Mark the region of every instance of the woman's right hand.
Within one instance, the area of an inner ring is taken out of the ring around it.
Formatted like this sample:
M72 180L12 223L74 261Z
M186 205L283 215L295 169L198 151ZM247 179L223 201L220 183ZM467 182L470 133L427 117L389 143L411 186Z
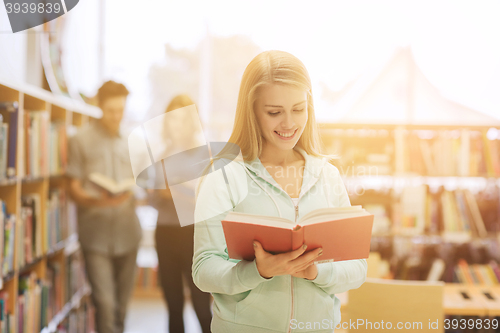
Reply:
M288 252L274 255L265 251L260 243L255 240L254 245L257 268L261 276L268 279L274 276L294 274L305 269L310 265L313 264L315 259L321 255L322 249L318 248L304 255L306 248L305 244L298 249Z

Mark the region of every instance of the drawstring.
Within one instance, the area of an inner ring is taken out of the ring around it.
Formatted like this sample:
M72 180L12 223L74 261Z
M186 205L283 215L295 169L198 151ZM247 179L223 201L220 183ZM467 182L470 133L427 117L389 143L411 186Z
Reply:
M245 166L244 168L247 173L255 182L263 191L267 193L267 195L271 198L277 209L279 214L279 217L282 217L281 211L280 211L279 207L276 202L272 195L262 186L259 183L251 174Z

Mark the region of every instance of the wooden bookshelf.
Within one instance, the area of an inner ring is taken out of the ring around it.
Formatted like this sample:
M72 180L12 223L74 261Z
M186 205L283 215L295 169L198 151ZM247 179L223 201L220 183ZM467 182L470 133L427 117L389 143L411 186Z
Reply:
M446 272L453 272L454 261L465 256L463 247L482 248L490 258L484 262L475 262L479 256L466 258L470 264L488 264L490 259L500 263L500 256L492 250L500 245L500 121L492 120L482 125L405 124L319 123L321 136L327 153L337 155L339 159L331 161L339 170L350 195L352 204L360 204L381 213L379 221L375 221L372 242L372 251L382 251L384 260L394 263L394 258L415 262L433 256L425 250L434 247L442 256L442 250L447 253ZM484 216L489 204L493 204L492 214ZM395 264L393 273L397 276L399 267ZM436 219L431 210L440 210ZM422 209L406 210L417 206ZM492 195L486 199L484 193Z
M88 123L90 119L101 117L101 109L62 96L58 96L37 87L7 82L0 79L0 110L4 116L2 121L11 125L10 119L17 112L17 127L7 129L12 132L18 143L10 148L15 154L7 157L10 162L15 161L15 167L10 169L10 174L0 175L0 200L5 203L6 213L12 215L14 220L12 251L6 251L5 243L11 244L6 237L4 219L1 220L0 254L0 294L7 295L6 305L10 318L10 332L18 332L20 320L20 303L25 302L19 290L30 276L42 281L36 284L34 294L39 293L31 302L41 302L32 308L37 312L34 319L30 319L28 304L24 311L25 324L35 325L35 330L39 327L41 332L56 332L60 324L64 324L79 308L89 306L89 287L85 281L83 264L76 232L76 220L75 207L69 198L64 170L66 166L68 133ZM23 222L25 204L22 199L27 196L34 196L40 200L36 202L40 211L35 220L27 220L35 230L31 230ZM29 144L40 144L41 151L36 150L35 157L27 158ZM32 128L27 126L26 120L35 120L42 114L46 119L38 125ZM9 262L7 255L11 256L12 269L4 272L4 263ZM52 300L48 307L42 309L41 303L48 304L47 298ZM68 284L70 274L73 281L79 280L76 284ZM6 110L8 105L18 110ZM90 332L94 329L89 325L86 332ZM26 240L32 240L37 237L34 241L26 245ZM31 173L33 166L37 173ZM33 232L30 238L26 232ZM8 137L8 146L12 137ZM79 285L78 290L73 290Z

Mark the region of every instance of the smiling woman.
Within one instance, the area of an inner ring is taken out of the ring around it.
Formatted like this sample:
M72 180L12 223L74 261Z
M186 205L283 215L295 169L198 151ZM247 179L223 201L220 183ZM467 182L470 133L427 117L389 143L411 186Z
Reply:
M350 206L350 202L337 168L327 162L328 156L321 154L318 133L316 127L311 83L307 70L299 59L288 53L280 51L268 51L260 54L251 61L244 72L240 88L233 130L229 142L240 146L243 159L225 166L226 180L217 172L210 173L200 182L195 211L196 221L194 238L193 281L201 290L212 293L214 300L214 314L211 326L211 332L267 333L280 332L311 332L293 327L293 322L333 322L333 327L323 327L313 332L331 332L340 319L340 303L335 294L359 287L366 278L366 259L330 263L313 263L323 253L321 248L307 250L305 245L287 253L273 254L266 251L258 241L254 240L255 257L253 261L230 259L221 222L225 218L228 207L234 212L283 217L293 220L318 208ZM245 195L243 189L254 186L260 190Z

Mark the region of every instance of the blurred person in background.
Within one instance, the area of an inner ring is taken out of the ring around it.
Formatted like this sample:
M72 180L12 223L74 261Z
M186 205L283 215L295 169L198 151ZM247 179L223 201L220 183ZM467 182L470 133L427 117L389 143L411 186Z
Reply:
M185 333L183 318L184 301L185 297L184 293L183 276L190 291L192 304L199 320L203 333L209 333L212 315L210 307L211 301L211 294L200 291L193 282L191 270L192 266L193 250L194 225L181 226L176 208L189 210L189 206L194 207L194 190L186 189L182 198L183 203L176 201L175 206L171 191L163 176L162 163L155 163L155 190L149 190L149 204L158 210L158 216L155 234L155 243L158 256L160 281L164 297L168 307L169 333ZM170 156L177 153L189 150L192 146L198 146L200 132L196 133L190 125L194 121L186 118L190 114L179 112L169 114L164 123L165 151L164 156ZM172 99L165 112L169 112L194 104L190 97L186 95L178 95ZM189 159L196 161L197 156L194 154L185 161L187 166Z
M135 209L135 198L130 191L112 196L109 192L94 185L89 181L89 175L95 171L117 182L133 177L129 155L127 139L120 132L120 125L129 92L124 85L113 81L107 81L99 89L97 94L98 104L102 111L102 118L83 128L69 140L68 174L70 195L78 206L78 235L84 257L87 276L92 289L92 298L96 311L95 316L97 333L123 333L127 305L133 289L136 269L136 259L142 231Z

